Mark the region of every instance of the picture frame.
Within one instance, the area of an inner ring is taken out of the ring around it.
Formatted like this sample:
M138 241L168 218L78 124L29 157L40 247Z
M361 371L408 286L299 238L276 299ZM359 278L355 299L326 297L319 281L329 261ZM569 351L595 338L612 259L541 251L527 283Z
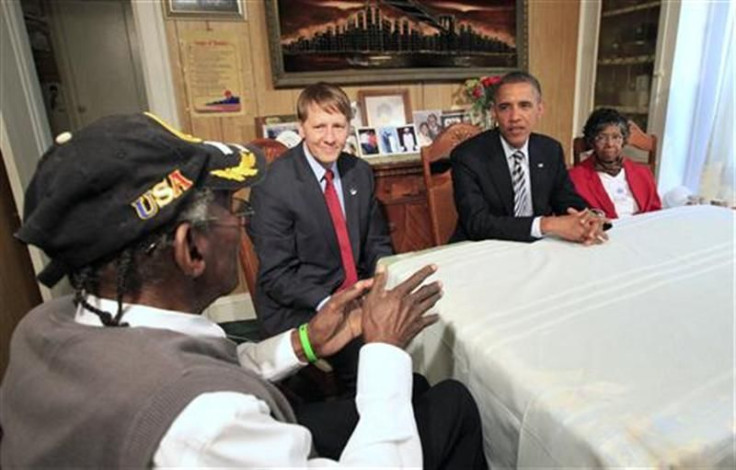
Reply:
M404 124L406 125L392 126L367 127L357 128L357 134L360 156L365 158L393 156L407 154L418 153L420 148L416 129L413 124Z
M296 114L284 114L282 115L273 115L257 116L254 118L256 134L257 138L267 138L266 126L271 125L289 123L299 123Z
M412 116L411 107L408 89L392 89L388 90L358 90L358 102L361 113L363 125L370 127L393 126L405 125L412 121Z
M445 129L452 125L457 123L461 123L465 122L470 123L471 119L468 110L451 110L449 111L443 111L440 117L441 125L442 128Z
M241 0L166 0L163 2L166 17L179 19L214 20L246 20L245 2Z
M279 141L290 148L294 147L300 143L302 139L299 133L299 124L296 115L273 115L269 116L259 116L255 118L256 135L260 138L267 138Z
M338 9L330 2L319 3L308 0L265 0L266 19L273 83L276 88L304 86L319 81L327 81L342 85L365 83L429 81L454 81L486 75L499 75L512 70L528 68L528 0L497 0L492 9L478 7L478 0L459 0L451 2L440 0L422 0L420 9L410 6L408 2L347 2Z
M441 123L442 109L431 109L429 110L421 110L413 112L413 122L416 130L419 143L421 147L430 145L443 129Z

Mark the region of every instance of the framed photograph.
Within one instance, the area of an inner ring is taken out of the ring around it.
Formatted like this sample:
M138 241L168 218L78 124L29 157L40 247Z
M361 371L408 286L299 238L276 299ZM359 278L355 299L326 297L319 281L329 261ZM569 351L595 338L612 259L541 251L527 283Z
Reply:
M231 19L242 20L246 19L246 15L245 6L242 0L164 0L166 17L182 19L183 18L198 19Z
M266 15L273 81L276 87L302 86L322 80L343 84L413 81L450 81L485 75L501 74L514 69L527 69L528 28L527 23L528 0L495 0L491 2L479 0L423 0L419 2L319 2L311 0L266 0Z
M366 158L374 157L380 154L377 130L374 128L362 128L357 130L360 156Z
M414 125L408 125L402 126L396 128L401 153L418 153L420 146L418 141L417 132Z
M290 148L294 147L300 143L302 139L299 133L299 126L298 122L284 122L280 123L263 124L263 137L279 141Z
M413 112L413 122L416 129L416 133L420 147L430 145L438 134L442 131L441 119L442 111L440 110L423 110Z
M356 134L355 128L351 128L351 131L347 138L346 143L343 149L343 151L352 155L356 156L360 156L360 149L358 141L357 132Z
M358 90L358 97L359 106L362 114L362 121L364 125L369 127L388 126L395 126L404 125L410 123L412 118L411 109L409 98L409 93L407 89L398 89L396 90Z
M441 125L443 129L444 129L454 124L459 123L465 122L470 123L470 116L468 112L464 110L454 110L452 111L443 111L441 118Z
M257 138L267 138L266 126L277 124L283 124L290 123L295 124L298 129L298 120L296 114L287 114L283 115L276 115L258 116L254 118Z

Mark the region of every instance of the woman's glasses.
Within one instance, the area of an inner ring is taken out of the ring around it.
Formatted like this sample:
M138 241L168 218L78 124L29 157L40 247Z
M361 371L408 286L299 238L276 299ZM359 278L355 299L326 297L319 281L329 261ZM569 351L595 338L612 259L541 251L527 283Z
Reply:
M623 142L624 137L620 134L599 134L595 136L594 141L597 143L606 143L610 142L615 143L619 143Z

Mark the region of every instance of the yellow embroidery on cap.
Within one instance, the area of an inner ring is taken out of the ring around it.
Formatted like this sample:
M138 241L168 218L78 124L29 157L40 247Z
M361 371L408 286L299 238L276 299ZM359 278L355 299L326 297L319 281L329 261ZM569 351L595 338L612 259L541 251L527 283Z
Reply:
M167 130L181 139L188 142L193 143L201 143L202 139L193 136L182 132L175 129L163 120L157 116L152 113L148 112L144 112L144 114L154 120Z
M257 175L258 171L256 167L256 157L252 152L245 150L247 151L240 151L240 162L238 166L218 170L214 170L210 172L213 175L222 178L242 182L248 177Z

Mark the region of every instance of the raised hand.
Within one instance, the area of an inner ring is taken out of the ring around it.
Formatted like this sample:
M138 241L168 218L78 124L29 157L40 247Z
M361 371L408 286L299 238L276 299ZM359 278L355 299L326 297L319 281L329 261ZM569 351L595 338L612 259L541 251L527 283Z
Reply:
M374 278L373 289L363 298L362 307L362 322L363 338L366 343L375 342L381 342L391 344L403 348L423 329L437 321L438 315L424 315L442 296L441 285L439 281L435 281L426 285L419 287L437 269L435 265L428 265L419 270L406 280L391 290L386 290L387 273L385 268L379 267Z
M357 282L350 288L332 295L330 299L308 323L308 335L313 349L317 357L326 357L334 354L340 350L349 342L361 334L361 297L373 284L373 278ZM295 351L301 360L307 361L301 345L296 329L292 335L292 343Z

